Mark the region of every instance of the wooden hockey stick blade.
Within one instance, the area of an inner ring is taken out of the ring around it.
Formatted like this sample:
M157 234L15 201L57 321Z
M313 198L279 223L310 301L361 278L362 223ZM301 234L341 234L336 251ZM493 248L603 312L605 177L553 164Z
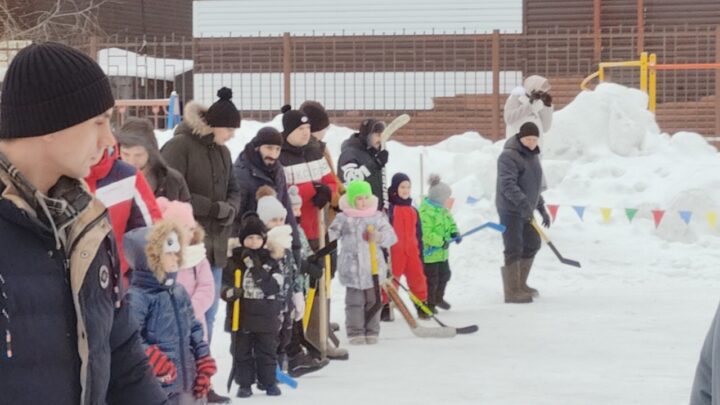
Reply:
M552 242L548 240L546 243L557 257L560 261L561 263L575 267L580 268L581 268L581 266L580 262L575 260L564 258L557 249Z
M391 121L382 133L381 136L381 142L386 143L392 135L401 128L409 122L411 118L408 114L402 114Z
M402 315L409 327L411 331L415 336L423 338L449 338L453 337L457 334L455 328L447 327L426 327L418 325L405 304L400 298L397 291L391 281L385 279L382 286L389 298L395 305Z

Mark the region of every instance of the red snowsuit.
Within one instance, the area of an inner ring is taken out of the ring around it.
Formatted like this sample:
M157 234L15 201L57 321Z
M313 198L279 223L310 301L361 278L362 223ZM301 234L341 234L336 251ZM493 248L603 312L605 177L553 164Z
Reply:
M389 217L399 241L391 247L392 274L398 281L403 274L407 280L408 288L422 301L427 301L427 285L421 257L422 253L422 232L418 212L412 205L391 204L388 211Z

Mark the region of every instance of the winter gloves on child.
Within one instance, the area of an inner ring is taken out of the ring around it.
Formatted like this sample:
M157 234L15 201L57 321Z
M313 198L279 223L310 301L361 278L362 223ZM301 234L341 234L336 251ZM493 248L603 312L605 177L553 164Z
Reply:
M238 299L242 298L243 293L243 289L239 287L231 287L233 288L228 288L223 295L223 299L228 302L233 302Z
M294 308L294 321L299 321L303 319L305 310L305 300L304 296L302 292L295 292L292 296L292 300Z
M292 242L292 228L288 225L281 225L283 226L278 226L268 231L266 247L271 252L271 257L277 260L283 258L286 250L291 248Z
M381 167L385 167L388 162L389 158L389 153L386 149L382 149L384 150L380 150L376 155L376 158Z
M206 356L196 360L196 368L197 374L193 389L194 396L197 398L202 398L206 397L211 387L210 379L217 371L216 361L210 356Z
M313 205L319 208L322 208L330 202L332 197L332 192L330 188L326 185L322 183L313 182L313 186L315 190L315 194L312 198Z
M313 279L318 279L322 277L323 273L323 265L319 262L323 258L310 258L304 261L301 268L301 272L308 275Z
M173 383L177 377L177 369L174 363L161 351L157 345L151 345L145 350L146 356L147 354L149 364L158 380L163 384L168 385Z

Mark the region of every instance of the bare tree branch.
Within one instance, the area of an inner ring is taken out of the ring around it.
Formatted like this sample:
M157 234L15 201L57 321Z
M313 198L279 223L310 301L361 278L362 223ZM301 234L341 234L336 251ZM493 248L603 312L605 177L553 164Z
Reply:
M98 17L100 7L112 0L56 0L52 5L40 10L34 9L27 10L17 5L12 7L9 0L0 0L0 41L13 40L27 40L40 41L70 39L82 36L104 34L99 24Z

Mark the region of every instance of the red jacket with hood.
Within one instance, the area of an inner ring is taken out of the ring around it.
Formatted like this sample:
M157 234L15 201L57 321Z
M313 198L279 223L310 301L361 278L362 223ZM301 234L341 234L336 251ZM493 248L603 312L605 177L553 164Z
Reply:
M141 227L150 226L156 221L163 217L158 207L152 190L143 174L130 164L119 160L119 147L113 147L110 152L106 151L100 161L93 167L89 176L85 179L91 192L108 208L110 220L113 228L121 262L124 288L128 287L127 263L123 251L123 237L126 232Z

